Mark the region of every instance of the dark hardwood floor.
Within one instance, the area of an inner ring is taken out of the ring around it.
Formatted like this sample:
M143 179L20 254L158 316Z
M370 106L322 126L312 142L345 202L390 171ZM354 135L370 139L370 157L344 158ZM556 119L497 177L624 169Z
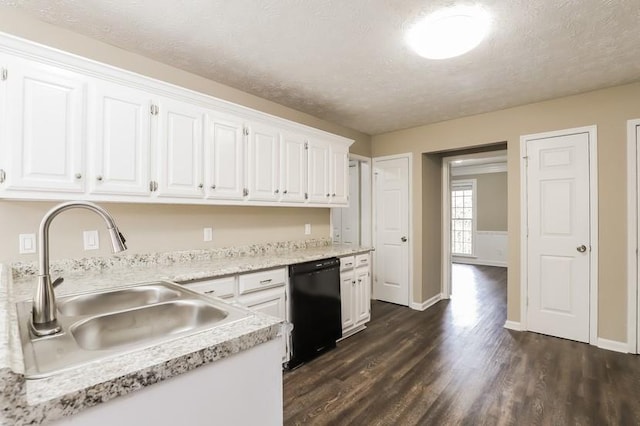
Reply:
M503 328L506 317L506 268L454 265L454 297L422 312L383 302L373 302L371 322L366 330L339 343L337 348L309 363L284 375L284 424L354 425L640 425L640 357L602 350L589 345L527 332L514 332Z

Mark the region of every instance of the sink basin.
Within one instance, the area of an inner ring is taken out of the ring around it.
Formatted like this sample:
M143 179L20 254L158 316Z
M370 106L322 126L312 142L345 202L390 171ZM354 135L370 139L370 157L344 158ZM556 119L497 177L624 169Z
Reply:
M153 304L171 300L178 299L182 293L168 287L157 285L143 285L130 288L101 293L84 294L75 296L67 297L57 303L58 310L62 315L71 316L77 316L101 314Z
M214 324L228 317L228 312L197 300L189 300L187 301L173 301L95 317L73 324L70 328L70 332L79 346L84 349L92 351L108 349L136 343L146 339L150 339L178 334L197 329L206 324Z
M63 332L51 336L37 337L30 332L29 322L32 306L32 301L18 302L17 307L20 335L25 363L25 378L30 379L41 378L94 361L108 358L189 335L214 329L225 324L251 316L249 311L228 304L224 302L195 292L175 283L160 281L113 290L75 295L58 298L58 322Z

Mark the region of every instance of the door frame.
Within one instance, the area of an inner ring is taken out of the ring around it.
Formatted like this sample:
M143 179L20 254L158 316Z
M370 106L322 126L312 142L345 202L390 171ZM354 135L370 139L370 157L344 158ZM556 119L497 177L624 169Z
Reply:
M590 252L589 319L589 344L597 345L598 341L598 186L597 163L597 125L588 126L520 136L520 262L520 325L522 330L528 331L527 317L528 271L528 256L527 247L528 238L527 183L527 156L526 143L531 140L585 133L589 135L589 177L590 219L590 242L591 248Z
M450 193L451 179L451 168L454 161L479 158L485 159L498 158L502 161L504 156L509 154L507 150L497 150L470 154L456 155L442 158L442 198L441 231L442 251L441 256L442 260L441 269L441 298L448 299L451 297L452 284L451 279L451 266L452 262L451 249L451 197Z
M408 160L408 230L407 232L409 241L408 248L408 275L409 299L406 306L410 308L414 309L413 263L413 214L412 210L413 202L413 197L412 193L413 187L412 183L413 177L413 153L409 152L405 153L385 156L373 157L371 172L375 173L376 162L380 161L407 158ZM372 244L375 249L375 243L377 239L377 229L376 225L377 221L375 179L372 180L371 190L372 194ZM373 263L374 279L371 284L372 292L372 299L376 300L374 280L377 276L377 266L378 262L377 255L377 250L373 250Z
M638 289L638 280L640 276L640 262L638 256L638 245L640 241L640 227L638 221L640 210L640 182L638 174L640 167L640 142L637 138L637 129L640 125L640 119L627 120L627 228L627 276L628 282L627 289L627 349L629 353L640 353L638 346L640 342L640 319L638 315L640 304L640 293Z

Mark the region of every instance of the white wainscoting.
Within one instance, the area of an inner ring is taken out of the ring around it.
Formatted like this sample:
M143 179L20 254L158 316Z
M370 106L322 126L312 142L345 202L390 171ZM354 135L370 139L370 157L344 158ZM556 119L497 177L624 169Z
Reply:
M475 235L475 257L465 257L453 256L451 260L455 263L461 263L479 265L507 267L508 235L506 231L477 231Z

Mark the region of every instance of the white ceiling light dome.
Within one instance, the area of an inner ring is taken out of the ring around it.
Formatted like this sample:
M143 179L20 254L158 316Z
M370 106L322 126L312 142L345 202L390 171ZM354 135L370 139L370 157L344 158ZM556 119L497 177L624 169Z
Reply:
M429 59L446 59L464 54L478 46L488 32L491 20L488 12L482 7L478 5L470 6L459 5L445 8L427 16L417 22L409 28L406 34L406 40L410 47L419 55Z

